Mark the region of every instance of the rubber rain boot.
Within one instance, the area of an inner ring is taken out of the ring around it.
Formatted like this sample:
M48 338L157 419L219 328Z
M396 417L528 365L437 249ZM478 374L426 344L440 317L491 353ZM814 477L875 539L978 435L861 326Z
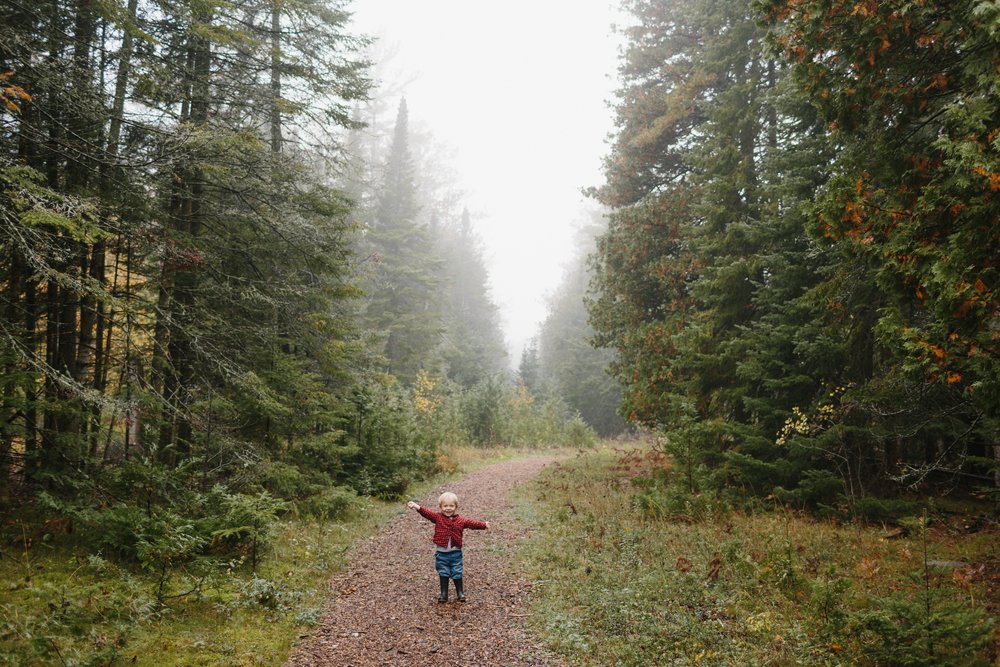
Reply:
M437 600L440 603L445 603L448 601L449 589L449 578L445 576L439 576L440 584L440 592L439 596Z
M463 590L463 580L460 578L455 578L454 581L456 592L456 599L460 602L465 602L465 596Z

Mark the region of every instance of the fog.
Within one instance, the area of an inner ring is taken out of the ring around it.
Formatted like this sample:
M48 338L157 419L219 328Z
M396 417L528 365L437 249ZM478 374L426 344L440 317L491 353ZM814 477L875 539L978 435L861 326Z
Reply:
M407 101L411 122L427 127L436 140L451 148L450 161L484 246L494 299L500 308L512 364L517 365L523 345L534 335L545 314L545 298L559 283L563 267L572 254L574 229L591 203L580 193L581 188L599 184L601 160L613 119L607 103L614 87L618 37L611 31L618 11L604 0L511 0L502 4L451 0L357 0L351 4L355 30L379 39L378 53L392 52L394 74Z

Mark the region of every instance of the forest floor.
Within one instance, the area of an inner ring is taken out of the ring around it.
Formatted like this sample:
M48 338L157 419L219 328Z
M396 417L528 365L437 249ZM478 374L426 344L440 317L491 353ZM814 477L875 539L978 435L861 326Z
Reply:
M509 490L529 480L557 458L535 457L494 464L437 489L417 502L435 508L439 494L447 489L459 495L461 516L491 522L488 531L467 531L464 538L465 602L456 602L452 586L448 604L436 602L439 590L431 540L433 525L411 510L354 548L347 571L331 580L331 601L319 626L294 649L288 665L296 667L313 666L359 667L393 665L413 667L559 665L559 661L531 642L525 627L532 584L512 566L511 559L529 530L516 518L508 498Z

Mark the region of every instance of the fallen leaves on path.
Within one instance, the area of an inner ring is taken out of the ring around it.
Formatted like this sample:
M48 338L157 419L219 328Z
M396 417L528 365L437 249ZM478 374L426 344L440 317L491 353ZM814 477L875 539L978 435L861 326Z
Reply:
M438 579L434 566L433 525L411 510L356 547L351 555L348 570L331 581L332 601L320 626L293 651L288 667L371 667L375 666L446 667L557 666L559 662L533 645L523 629L531 584L515 576L509 561L526 531L511 515L506 497L509 489L537 474L552 459L531 458L493 465L439 489L420 503L435 508L438 495L445 490L454 491L460 498L459 514L490 523L490 531L466 531L463 541L466 603L455 602L453 586L448 604L437 603Z

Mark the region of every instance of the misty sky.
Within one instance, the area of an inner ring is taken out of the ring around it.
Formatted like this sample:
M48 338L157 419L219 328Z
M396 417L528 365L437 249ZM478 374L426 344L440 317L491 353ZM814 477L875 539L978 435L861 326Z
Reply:
M515 368L525 341L534 335L545 314L545 296L556 287L572 250L573 229L585 208L594 206L580 194L580 187L600 184L600 161L606 150L605 138L613 127L607 102L614 87L618 38L611 32L617 5L605 0L509 0L501 4L469 0L353 0L356 30L378 37L394 52L394 68L407 74L405 94L412 123L427 126L437 140L453 149L452 161L486 251L494 297L502 312L505 332Z

